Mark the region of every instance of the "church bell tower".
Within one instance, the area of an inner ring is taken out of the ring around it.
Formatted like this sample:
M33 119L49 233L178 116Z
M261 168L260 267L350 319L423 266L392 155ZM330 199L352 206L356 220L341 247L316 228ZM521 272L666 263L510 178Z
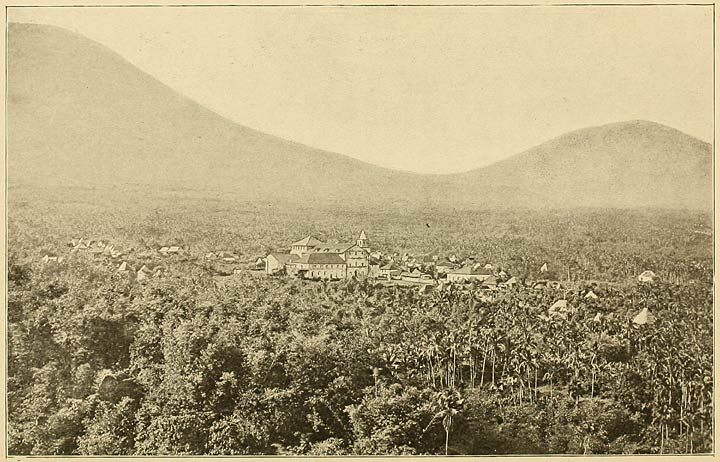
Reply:
M367 241L367 237L364 230L361 230L360 234L356 241L357 246L363 248L368 248L369 246Z

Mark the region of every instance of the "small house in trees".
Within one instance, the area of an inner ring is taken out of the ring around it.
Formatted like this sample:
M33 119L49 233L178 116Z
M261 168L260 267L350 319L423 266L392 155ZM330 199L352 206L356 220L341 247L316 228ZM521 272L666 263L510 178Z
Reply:
M452 262L448 260L444 260L437 263L436 263L435 267L438 273L441 274L446 274L450 271L454 269L455 269L456 265Z
M456 282L476 280L482 282L488 279L492 276L492 272L484 268L479 264L472 265L467 265L455 270L447 271L447 282Z
M258 270L263 270L265 267L266 262L264 257L259 257L255 262L255 269Z
M151 268L150 268L146 265L142 265L142 266L137 272L137 273L136 277L138 281L141 281L149 278L153 276L153 272Z
M401 275L401 279L405 281L412 282L416 282L420 281L420 280L424 274L418 268L414 268L412 271L404 272Z
M389 279L395 279L400 277L402 272L400 268L396 264L391 262L379 268L379 274L381 277L385 277Z
M540 272L543 273L544 273L548 271L548 267L547 263L543 263L543 264L540 269Z
M117 270L117 274L128 278L132 280L136 278L136 273L133 267L131 266L126 262L122 262L118 268Z
M558 300L549 308L548 313L549 317L555 317L557 316L565 318L567 317L567 314L570 310L568 305L567 300L562 299Z
M640 313L634 317L633 322L634 324L639 325L650 324L654 323L656 319L654 315L648 311L646 306Z
M497 288L498 284L496 279L493 275L482 282L482 287L484 288L491 289L493 290Z
M647 270L646 270L638 276L638 281L641 282L652 282L656 279L656 275L653 271Z
M587 292L584 297L585 299L589 299L594 300L598 298L598 296L591 290Z

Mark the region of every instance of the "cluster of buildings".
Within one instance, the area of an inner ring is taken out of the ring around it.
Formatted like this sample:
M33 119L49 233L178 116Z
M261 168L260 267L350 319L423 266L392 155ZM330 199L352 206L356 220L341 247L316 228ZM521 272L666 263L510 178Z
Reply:
M120 258L124 256L124 252L118 249L112 244L107 243L101 240L97 240L81 238L73 238L67 245L72 248L71 252L86 252L91 254L96 257L114 258L115 259Z
M453 255L442 260L436 255L430 255L417 258L407 254L386 256L378 251L372 251L366 234L363 229L354 242L322 242L311 235L292 243L287 251L271 253L264 258L258 259L256 266L263 264L266 274L284 273L289 275L307 279L343 279L363 277L424 283L431 283L440 278L444 278L449 282L478 281L493 287L499 284L515 284L517 280L510 277L505 271L496 269L493 265L476 263L472 258L462 261Z
M311 236L305 238L291 244L289 251L272 253L265 257L265 271L269 274L284 272L289 275L310 279L345 279L355 277L378 277L380 268L380 261L373 257L371 253L368 240L365 232L362 230L354 242L323 242Z
M384 255L380 252L371 250L367 235L363 229L354 242L324 242L312 236L308 236L291 244L287 251L271 253L265 257L259 257L255 263L255 269L264 271L268 274L285 274L306 279L323 279L336 280L357 277L366 277L392 281L402 281L433 284L437 281L454 282L467 282L474 281L489 289L502 288L509 288L521 283L537 289L548 288L561 288L560 282L542 276L548 273L548 263L543 263L538 272L539 279L532 281L522 281L490 263L477 261L472 257L461 259L454 255L444 258L434 255L415 257L406 253L402 256L398 254ZM645 271L637 278L641 282L653 282L657 276L651 271Z
M157 277L161 275L165 269L164 266L148 264L149 263L144 264L138 269L136 269L124 260L119 266L116 271L116 273L127 278L132 281L142 281L153 277Z

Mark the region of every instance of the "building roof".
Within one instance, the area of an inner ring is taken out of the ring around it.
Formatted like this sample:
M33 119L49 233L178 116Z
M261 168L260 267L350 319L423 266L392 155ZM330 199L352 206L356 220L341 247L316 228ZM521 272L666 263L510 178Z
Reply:
M650 323L650 324L654 323L656 318L653 314L649 312L647 308L643 308L643 310L633 319L633 323L640 325L642 325Z
M359 235L358 240L367 240L367 238L366 234L364 230L361 230L360 234Z
M304 255L299 261L300 263L313 264L345 264L345 260L337 253L314 252Z
M294 260L295 259L292 258L297 256L287 253L270 253L267 258L272 257L276 259L280 264L285 264Z
M488 275L489 277L493 273L478 264L473 265L466 265L458 269L452 270L448 272L452 274L471 275Z
M400 270L400 269L397 265L392 262L390 262L380 268L382 270Z
M319 245L323 245L324 244L320 241L311 236L307 236L306 238L300 240L293 243L292 242L292 246L298 246L315 247Z
M494 276L490 276L489 278L484 281L483 280L483 285L491 286L492 285L497 285L497 281L495 277Z

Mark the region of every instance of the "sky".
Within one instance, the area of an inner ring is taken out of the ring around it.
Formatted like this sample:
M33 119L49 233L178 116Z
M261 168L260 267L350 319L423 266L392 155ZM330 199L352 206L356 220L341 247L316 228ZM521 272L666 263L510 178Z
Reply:
M167 85L233 121L281 137L390 168L423 173L454 173L488 165L572 130L626 120L644 119L668 125L708 142L713 138L713 26L711 6L543 7L326 7L266 7L8 8L8 21L51 24L77 32L109 47Z

